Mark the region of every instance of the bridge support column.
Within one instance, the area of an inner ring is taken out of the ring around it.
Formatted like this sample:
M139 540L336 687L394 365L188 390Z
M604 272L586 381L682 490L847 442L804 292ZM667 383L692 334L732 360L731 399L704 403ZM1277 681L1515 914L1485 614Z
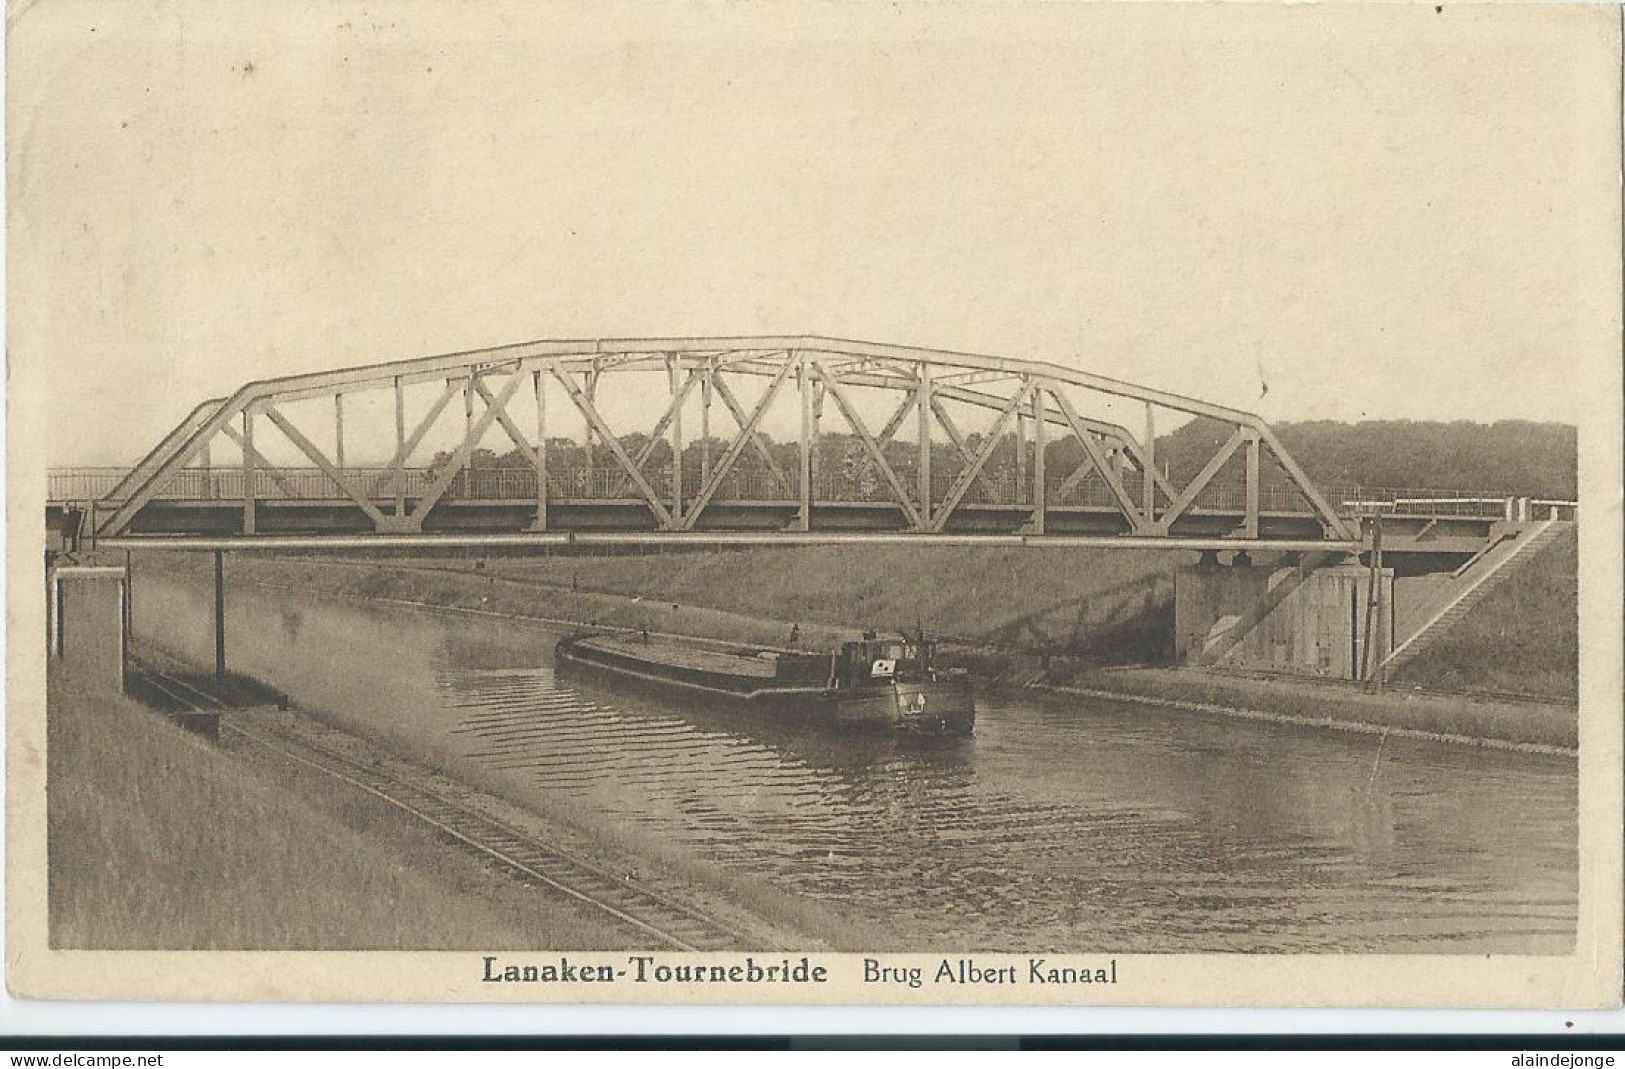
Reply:
M48 578L48 605L50 613L50 653L74 681L101 689L117 691L123 687L128 638L126 627L126 570L122 567L92 566L64 566L53 569Z
M1175 579L1175 653L1179 662L1191 664L1222 664L1234 667L1351 680L1359 679L1362 662L1374 663L1393 648L1392 594L1394 577L1391 569L1373 570L1358 563L1317 567L1313 558L1300 567L1200 566L1180 570ZM1378 598L1371 598L1373 581L1381 585Z
M809 374L807 357L805 353L798 354L797 381L800 416L798 488L800 503L797 526L800 531L810 532L812 516L812 458L814 445L815 427L813 413L812 378Z
M1046 456L1047 442L1046 431L1047 415L1043 389L1034 389L1032 399L1034 455L1033 459L1032 510L1030 525L1031 532L1040 536L1045 533L1047 495Z
M1156 500L1155 471L1156 459L1155 416L1153 404L1148 400L1144 406L1145 425L1144 438L1144 448L1145 458L1142 485L1143 508L1146 524L1153 524L1156 519Z
M214 638L215 676L217 680L224 680L227 670L225 609L224 560L224 552L217 549L214 553Z
M257 454L254 447L255 412L251 403L242 413L242 466L243 500L242 533L249 536L256 534L256 504Z
M1247 439L1246 452L1244 519L1242 528L1244 537L1256 539L1259 535L1261 442L1258 433L1252 432Z
M538 369L532 372L536 422L536 444L534 458L534 466L537 482L536 514L530 530L545 532L548 528L548 508L549 480L548 471L546 393L542 371Z
M130 644L133 637L133 553L126 549L125 554L124 576L122 598L123 655L127 662Z

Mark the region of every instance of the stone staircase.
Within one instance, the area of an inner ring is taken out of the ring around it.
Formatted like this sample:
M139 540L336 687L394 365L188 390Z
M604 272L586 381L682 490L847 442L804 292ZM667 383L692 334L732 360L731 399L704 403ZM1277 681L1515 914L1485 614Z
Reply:
M1376 667L1381 676L1390 675L1430 647L1485 597L1515 572L1518 566L1554 540L1571 523L1553 519L1536 523L1492 546L1461 569L1445 583L1434 609L1427 614L1423 622Z

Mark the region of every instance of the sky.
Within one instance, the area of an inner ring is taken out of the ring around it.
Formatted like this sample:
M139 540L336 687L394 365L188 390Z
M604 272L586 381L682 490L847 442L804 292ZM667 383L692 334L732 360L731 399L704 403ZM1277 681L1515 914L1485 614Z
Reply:
M1288 419L1576 419L1587 368L1618 356L1617 313L1617 120L1609 11L1443 6L944 4L419 5L45 2L13 10L8 58L10 361L42 373L12 404L42 405L53 464L116 464L137 458L198 401L259 377L551 337L814 333L1046 360Z

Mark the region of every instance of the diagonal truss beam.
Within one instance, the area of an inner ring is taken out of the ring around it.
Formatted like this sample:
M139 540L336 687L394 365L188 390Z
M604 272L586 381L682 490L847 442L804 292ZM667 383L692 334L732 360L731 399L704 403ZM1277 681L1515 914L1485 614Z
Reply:
M1133 533L1139 533L1145 530L1149 523L1149 518L1135 506L1132 498L1106 459L1094 437L1083 425L1072 405L1060 391L1050 391L1073 434L1079 440L1086 452L1089 461L1107 484L1119 509L1127 520Z
M554 378L560 382L573 402L606 447L627 472L661 527L667 529L675 528L673 517L658 495L608 426L582 388L565 373L556 367L551 370Z
M792 490L790 481L756 430L753 422L746 436L781 488L787 492ZM715 393L724 403L743 432L749 419L741 404L726 383L719 369L712 372L711 381ZM783 380L782 368L790 366L791 361L785 361L774 376L775 383Z
M124 500L132 487L147 479L166 462L166 453L172 450L205 423L209 422L226 402L225 397L205 401L196 406L181 423L172 428L164 438L130 470L104 498L107 502Z
M1029 379L1008 402L1001 411L972 463L958 474L936 516L931 528L934 533L941 533L973 481L994 451L1009 421L1021 405L1027 402L1034 392L1035 384Z
M1329 535L1335 538L1351 540L1355 537L1343 520L1323 497L1307 475L1281 444L1269 426L1257 420L1253 427L1263 444L1267 445L1276 462L1283 468L1312 507L1319 515Z
M247 410L253 399L253 387L244 387L200 421L194 423L182 433L171 433L168 446L161 446L149 455L146 474L136 477L132 471L132 477L120 484L127 487L129 497L95 529L100 537L124 532L139 512L231 420Z
M467 427L463 440L445 468L418 500L406 523L414 529L420 529L424 519L439 502L457 474L466 467L475 446L485 435L495 420L496 414L512 397L521 381L526 377L522 364L508 378L494 399L488 402L485 410L477 420ZM471 383L479 377L477 373L470 376Z
M1000 395L953 385L934 375L932 390L933 397L962 403L990 411L997 411L1003 407L1006 398ZM913 390L916 384L916 379L866 372L844 373L837 372L843 383L849 386ZM1120 425L1083 416L1081 422L1088 428L1113 440L1126 442L1133 440L1132 433ZM1058 413L1051 412L1047 418L1050 424L1064 429L1065 423ZM1177 491L1169 489L1165 479L1160 481L1171 499ZM751 374L764 374L759 368L741 368Z
M1063 480L1057 487L1054 494L1055 501L1059 501L1074 488L1082 483L1090 473L1096 470L1092 460L1086 456Z
M633 461L640 472L678 415L695 384L699 381L700 371L690 367L688 374ZM630 485L630 479L621 481L615 495L624 494Z
M872 460L876 463L892 489L896 502L901 508L910 527L920 531L925 529L921 514L912 502L900 478L885 457L881 447L851 405L838 380L815 360L812 365L815 373L825 385L827 395L834 399L843 416L861 441Z
M448 380L445 385L443 392L399 448L390 463L389 470L379 477L373 488L374 494L381 496L395 491L404 476L405 464L450 402L464 388L460 380Z
M877 436L877 441L883 446L889 443L900 428L908 414L917 407L917 399L919 392L917 388L910 388L904 390L898 405Z
M531 462L533 466L537 466L536 448L525 436L504 406L494 406L494 394L482 378L477 377L472 380L473 390L483 401L488 408L495 407L496 422L525 459Z
M681 522L681 530L691 530L749 441L754 440L755 429L792 370L797 365L795 361L786 360L753 411L743 417L739 430ZM720 378L713 373L713 383L720 386Z
M1223 447L1211 457L1202 470L1187 485L1162 516L1151 527L1156 533L1168 534L1170 527L1184 512L1249 436L1249 427L1237 427Z
M1155 488L1163 493L1170 502L1176 499L1180 490L1170 482L1167 477L1157 470L1154 463L1141 443L1131 435L1126 434L1120 438L1129 457L1140 469L1144 477L1151 479Z
M293 487L287 482L276 468L239 432L228 424L222 428L222 432L236 444L247 455L251 466L266 473L275 485L291 498L295 498L299 496Z
M936 397L1001 412L1018 379L1058 398L1065 389L1142 402L1165 410L1215 419L1246 433L1250 474L1266 449L1331 539L1352 540L1349 530L1263 420L1250 413L1052 363L813 336L767 336L730 338L586 339L540 341L248 382L228 397L201 404L167 434L102 501L108 506L92 524L101 538L128 532L142 510L224 430L242 416L297 399L455 379L464 383L486 375L494 389L497 377L519 368L572 376L650 365L666 359L680 368L716 366L769 378L804 353L821 364L821 374L810 375L816 408L829 376L845 388L877 386L905 394L900 410L906 422L910 397L931 364L929 396L912 400L923 421L937 413ZM1080 417L1084 437L1102 451L1115 440L1150 488L1150 507L1139 506L1147 535L1166 535L1170 526L1187 514L1196 496L1171 484L1152 461L1155 446L1116 426ZM410 455L397 411L396 457L383 479L399 501L391 525L406 527L401 489ZM741 448L757 450L781 486L792 482L767 445L758 420ZM737 421L751 422L734 392L725 385L718 391ZM897 496L914 518L929 513L911 488ZM1033 415L1052 427L1065 422L1052 406ZM364 492L345 491L371 504L379 486L366 493L365 478L352 474ZM256 454L246 458L245 468L274 470ZM867 438L884 460L887 435ZM1256 515L1254 478L1248 486L1248 515ZM1116 463L1104 465L1123 482L1123 473Z
M270 419L299 450L304 454L379 526L387 526L388 520L385 516L347 475L336 467L333 462L269 401L262 404L263 414Z
M938 394L939 387L934 386L934 391L930 402L931 410L946 433L967 467L973 465L975 456L964 437L942 403ZM996 493L996 489L985 473L978 468L976 478L991 493Z

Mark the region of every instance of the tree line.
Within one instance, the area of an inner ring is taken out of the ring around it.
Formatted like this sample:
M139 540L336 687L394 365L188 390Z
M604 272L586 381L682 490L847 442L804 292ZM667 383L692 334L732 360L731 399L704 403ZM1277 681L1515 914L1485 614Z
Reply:
M1272 425L1280 441L1316 484L1325 487L1415 488L1454 492L1477 491L1573 500L1577 487L1577 428L1568 424L1507 420L1488 424L1463 421L1312 421ZM1179 484L1193 477L1228 439L1234 428L1217 420L1197 419L1156 440L1156 462ZM813 457L814 469L872 474L875 468L866 446L855 434L821 433ZM619 467L605 443L595 442L590 450L579 440L559 437L547 439L547 462L556 468ZM626 453L652 472L668 469L672 458L671 442L636 432L616 438ZM1086 459L1081 445L1069 435L1048 442L1044 460L1052 477L1066 474ZM699 472L706 461L715 467L729 449L729 439L687 441L682 458L685 471ZM914 476L918 465L917 443L906 439L886 442L882 453L899 475ZM527 468L531 462L515 448L504 453L478 448L468 460L475 469ZM760 432L765 451L782 471L793 474L799 464L799 442L776 440ZM983 470L991 474L1016 468L1017 435L1007 431L998 441ZM931 448L933 470L952 473L964 467L964 457L953 443L933 440ZM771 469L758 449L748 446L738 455L733 470L747 475ZM1239 480L1243 462L1239 450L1215 484ZM967 434L965 447L974 454L985 444L982 434ZM430 467L438 471L453 458L449 452L437 453ZM1027 465L1033 461L1031 436L1024 443Z
M1467 421L1311 421L1271 425L1282 444L1318 486L1430 489L1453 492L1480 491L1489 493L1573 500L1577 489L1578 434L1575 426L1560 423L1507 420L1487 424ZM1167 462L1176 481L1193 476L1229 436L1231 428L1214 420L1197 420L1158 440L1158 460Z

